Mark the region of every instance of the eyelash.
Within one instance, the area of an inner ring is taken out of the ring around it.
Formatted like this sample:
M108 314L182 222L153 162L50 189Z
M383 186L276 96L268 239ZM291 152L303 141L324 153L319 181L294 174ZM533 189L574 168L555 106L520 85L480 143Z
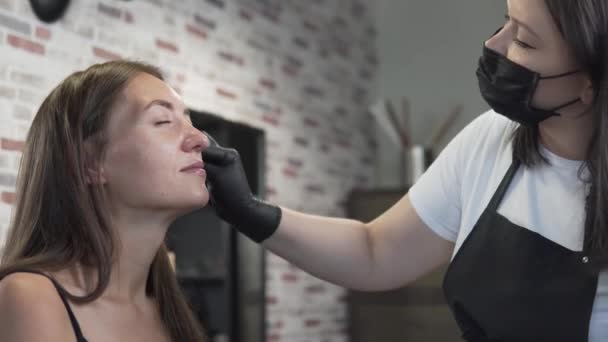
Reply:
M516 38L513 38L513 41L519 46L524 49L534 49L533 47L526 43Z
M171 121L158 121L160 122L156 122L155 125L155 126L159 126L166 123L171 123Z

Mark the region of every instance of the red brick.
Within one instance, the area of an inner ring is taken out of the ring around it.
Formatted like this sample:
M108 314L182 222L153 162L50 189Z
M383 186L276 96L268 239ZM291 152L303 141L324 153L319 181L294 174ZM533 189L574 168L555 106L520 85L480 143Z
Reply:
M38 26L37 28L36 26L35 34L37 38L45 40L49 40L51 37L51 31L48 29L44 27Z
M270 115L263 115L262 117L262 121L263 121L274 126L278 126L279 124L279 122L277 118Z
M366 59L369 64L374 65L374 66L378 64L378 59L376 55L372 54L369 54Z
M252 14L248 11L240 8L239 13L240 18L241 18L246 21L251 21L252 19Z
M335 143L339 146L346 149L350 149L352 146L350 142L345 140L339 140Z
M326 289L324 285L320 284L316 284L318 285L312 285L305 288L307 289L305 289L307 293L321 293L325 292Z
M157 38L155 42L157 47L174 53L179 53L179 48L174 44L165 40L164 40Z
M103 14L113 18L120 18L121 14L121 10L119 8L100 3L99 5L98 3L98 11Z
M228 52L222 51L218 51L218 56L222 58L222 59L242 66L245 63L243 58L238 56L236 56Z
M93 47L92 51L95 56L103 59L110 60L117 60L122 58L121 55L99 47Z
M203 26L206 27L211 30L215 30L216 26L217 26L216 22L210 19L199 14L195 14L194 17L194 21L198 24Z
M317 127L319 126L319 122L318 121L311 118L305 118L304 117L303 122L306 126L313 127Z
M5 150L16 151L23 151L24 145L25 145L24 141L21 141L4 138L0 138L0 143L1 149Z
M306 327L314 327L319 326L321 322L320 321L319 319L308 319L304 321Z
M186 24L186 31L191 34L198 38L202 39L206 39L207 37L207 33L201 29L195 26L190 24Z
M131 24L132 23L134 22L134 18L132 13L129 11L125 11L124 14L124 21Z
M265 45L249 38L247 41L248 46L249 46L257 50L264 51L266 50Z
M322 195L323 194L325 194L325 188L319 185L310 184L312 185L307 185L305 189L306 189L306 191Z
M7 40L8 44L16 48L22 49L31 53L41 55L45 55L45 48L42 44L11 34L7 34Z
M301 159L290 157L287 158L287 163L291 166L299 168L300 167L303 165L303 161Z
M304 147L308 146L309 145L309 141L306 139L302 137L296 137L295 139L294 137L294 142L298 145Z
M360 160L363 165L366 165L371 166L374 162L374 160L369 156L362 156Z
M295 274L291 273L287 273L282 275L282 279L283 281L292 283L297 281L298 280L298 276Z
M217 94L224 97L232 99L236 99L237 97L238 96L234 93L221 88L217 88L216 91Z
M304 39L300 37L294 37L293 39L293 43L299 47L303 49L307 49L309 46L309 42Z
M336 107L334 110L334 111L336 115L344 117L348 115L348 110L346 108L342 107Z
M369 180L368 177L367 177L363 175L359 175L355 177L355 182L358 183L366 184Z
M262 16L274 23L278 23L279 21L279 15L280 14L269 11L266 11L262 10Z
M16 194L13 192L2 192L0 196L1 201L8 204L13 205L16 201Z
M272 90L276 89L276 84L273 80L267 79L260 79L259 84L267 88Z
M284 65L282 69L285 74L289 76L296 76L298 72L298 68L288 65Z
M309 21L305 20L303 24L305 28L306 28L311 31L315 32L319 30L318 26L314 24Z
M295 170L288 168L284 168L283 171L283 175L290 178L295 178L299 175L298 174Z

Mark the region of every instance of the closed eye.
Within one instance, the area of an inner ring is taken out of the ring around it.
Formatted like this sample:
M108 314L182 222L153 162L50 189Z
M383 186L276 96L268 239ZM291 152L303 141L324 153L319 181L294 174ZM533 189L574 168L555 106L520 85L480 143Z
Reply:
M519 46L525 49L535 49L532 46L516 38L514 38L513 41Z
M155 123L155 126L159 126L165 124L171 123L171 121L164 120L166 121L160 121Z

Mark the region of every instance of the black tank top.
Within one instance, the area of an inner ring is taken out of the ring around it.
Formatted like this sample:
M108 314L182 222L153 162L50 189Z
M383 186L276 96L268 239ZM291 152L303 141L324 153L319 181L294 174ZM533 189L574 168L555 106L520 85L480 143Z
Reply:
M10 273L20 273L18 272L32 273L44 276L50 280L56 289L65 307L75 334L77 342L88 342L82 333L78 322L67 300L65 290L59 285L55 279L48 275L42 272L34 270L17 270Z

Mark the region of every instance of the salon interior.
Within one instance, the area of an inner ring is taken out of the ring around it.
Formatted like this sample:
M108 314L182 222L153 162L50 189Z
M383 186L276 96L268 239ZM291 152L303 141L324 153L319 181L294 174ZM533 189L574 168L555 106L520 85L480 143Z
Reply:
M238 149L253 194L268 201L308 213L370 221L400 199L459 130L488 108L479 93L475 71L483 42L504 19L505 5L502 1L384 0L44 0L0 0L0 196L0 243L7 232L15 199L15 182L25 138L36 110L50 90L69 74L93 64L118 59L133 59L157 65L190 110L194 126L211 134L220 144ZM446 304L442 288L443 267L401 288L376 292L350 290L319 279L269 251L232 229L207 206L175 220L166 237L179 283L212 342L311 342L460 341L461 334Z

